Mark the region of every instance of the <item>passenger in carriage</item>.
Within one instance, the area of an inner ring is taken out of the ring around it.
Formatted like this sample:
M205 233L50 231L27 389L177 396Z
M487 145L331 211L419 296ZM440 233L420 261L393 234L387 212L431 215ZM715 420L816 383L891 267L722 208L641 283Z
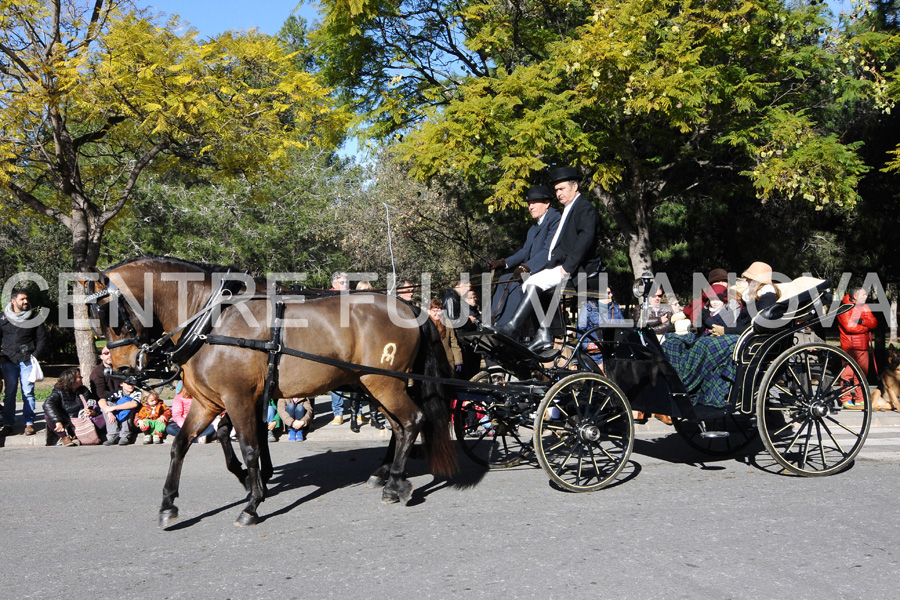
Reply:
M697 298L696 298L682 309L687 318L693 321L695 313L699 315L708 299L706 290ZM710 286L721 285L728 288L728 273L725 269L717 268L708 273L707 281ZM701 324L698 320L697 325Z
M578 274L595 275L599 272L601 263L599 253L598 235L599 229L599 215L589 199L582 196L579 191L579 173L576 168L565 166L550 171L550 182L558 199L564 208L559 225L550 242L547 263L543 269L533 274L523 285L523 296L508 320L497 325L494 331L508 337L516 338L527 322L535 318L536 308L540 303L540 294L552 289ZM539 323L537 333L528 348L537 354L552 345L553 340L550 328L553 314L547 314Z
M669 303L665 302L665 295L661 287L658 287L652 291L648 299L648 305L647 326L655 332L660 339L666 334L674 331L674 326L671 320L671 316L675 312ZM633 319L636 323L640 320L641 312L641 306L636 306L634 310Z
M712 295L708 296L704 293L705 301L702 311L702 326L701 333L710 333L714 326L720 326L723 334L725 328L737 326L742 306L736 298L737 294L734 289L730 290L723 284L718 283L711 286Z
M528 210L535 223L528 231L523 247L507 258L490 261L489 265L492 270L514 268L513 272L501 276L495 289L492 310L492 323L503 323L509 320L521 300L523 275L541 271L548 264L550 245L560 221L560 212L550 206L552 195L545 185L536 185L529 188L526 194Z
M614 300L612 290L607 286L605 297L601 294L596 300L588 299L579 310L578 315L577 328L582 332L605 325L612 325L624 323L624 317L620 307ZM598 365L602 365L603 359L602 354L599 350L596 343L600 339L595 332L584 339L583 347Z
M686 335L668 336L662 345L666 358L676 371L687 389L693 396L693 403L717 407L724 406L735 375L735 365L731 358L734 347L741 334L751 325L752 317L776 303L780 293L773 283L771 266L762 262L753 262L736 282L734 291L743 299L744 304L734 326L713 325L708 335L697 337Z

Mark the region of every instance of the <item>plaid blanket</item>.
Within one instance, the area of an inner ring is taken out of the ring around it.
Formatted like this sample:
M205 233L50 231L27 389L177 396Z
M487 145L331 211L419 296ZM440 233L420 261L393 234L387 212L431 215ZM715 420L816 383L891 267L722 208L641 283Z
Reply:
M692 396L692 403L718 407L724 406L735 375L735 366L730 357L739 335L727 335L716 337L707 336L697 337L692 334L685 335L667 335L661 346L669 362L674 368Z

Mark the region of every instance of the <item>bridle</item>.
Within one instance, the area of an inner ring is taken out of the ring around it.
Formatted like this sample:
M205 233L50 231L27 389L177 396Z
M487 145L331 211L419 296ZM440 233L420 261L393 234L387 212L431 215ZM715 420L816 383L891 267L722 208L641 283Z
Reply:
M239 280L223 278L202 309L151 343L148 329L139 331L132 321L124 294L112 283L107 275L101 272L99 281L105 285L104 290L96 291L94 279L87 281L88 295L84 298L91 317L91 328L98 337L106 337L104 329L112 329L109 319L110 304L115 301L118 311L118 322L126 334L125 338L107 342L107 348L112 349L131 345L137 347L136 367L138 379L163 379L162 383L150 387L157 387L167 384L180 376L182 365L194 355L205 342L206 336L212 327L213 311L231 298L243 283ZM173 336L187 329L175 344L172 340ZM109 298L108 302L102 305L98 302L104 298Z

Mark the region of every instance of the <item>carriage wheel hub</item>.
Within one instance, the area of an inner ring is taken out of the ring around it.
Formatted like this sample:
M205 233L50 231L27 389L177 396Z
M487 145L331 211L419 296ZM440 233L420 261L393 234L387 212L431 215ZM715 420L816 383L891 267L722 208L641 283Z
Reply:
M817 419L821 419L827 416L829 412L829 408L824 403L818 402L811 405L809 409L809 413L812 418Z
M579 437L584 441L589 442L596 442L600 437L600 432L599 428L595 425L591 424L587 424L580 427L579 433Z

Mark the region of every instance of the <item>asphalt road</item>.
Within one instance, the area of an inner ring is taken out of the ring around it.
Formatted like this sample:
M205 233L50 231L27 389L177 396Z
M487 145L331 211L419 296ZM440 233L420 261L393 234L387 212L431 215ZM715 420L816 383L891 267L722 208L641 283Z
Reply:
M3 519L0 584L7 598L213 599L278 598L733 598L895 598L898 561L897 499L900 495L897 453L881 448L876 458L860 458L849 471L827 478L801 478L775 474L765 453L704 463L675 436L638 438L631 464L617 485L588 495L557 492L536 465L485 473L461 457L462 473L451 482L434 482L421 461L411 463L411 481L417 487L409 506L382 505L379 492L361 484L378 463L385 442L326 440L272 445L276 472L257 527L237 528L232 524L246 501L242 486L225 470L218 445L194 445L185 462L179 504L182 520L167 532L157 529L157 514L170 446L56 448L6 447L0 454L0 509Z

